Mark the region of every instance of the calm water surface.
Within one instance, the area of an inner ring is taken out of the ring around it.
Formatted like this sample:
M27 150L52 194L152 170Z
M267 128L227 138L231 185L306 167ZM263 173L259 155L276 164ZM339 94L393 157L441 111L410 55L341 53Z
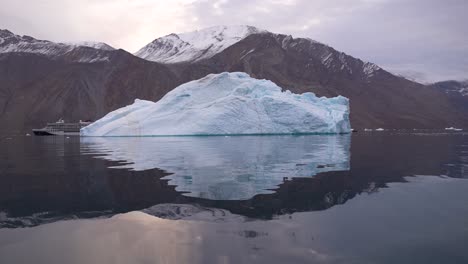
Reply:
M336 136L164 137L148 138L80 138L44 137L0 137L0 263L468 263L468 133L429 133L375 132Z

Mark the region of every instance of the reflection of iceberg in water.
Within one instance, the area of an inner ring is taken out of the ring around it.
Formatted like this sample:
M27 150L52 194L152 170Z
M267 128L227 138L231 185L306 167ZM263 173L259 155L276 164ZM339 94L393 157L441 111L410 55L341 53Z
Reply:
M139 171L158 168L174 174L167 176L170 185L176 186L176 191L187 192L183 195L216 200L242 200L249 199L258 194L269 194L286 178L301 177L311 177L321 172L349 170L350 152L350 135L310 135L308 136L253 136L231 137L185 137L91 138L82 138L81 145L82 152L94 154L104 154L97 157L113 161L121 161L125 163L114 167Z

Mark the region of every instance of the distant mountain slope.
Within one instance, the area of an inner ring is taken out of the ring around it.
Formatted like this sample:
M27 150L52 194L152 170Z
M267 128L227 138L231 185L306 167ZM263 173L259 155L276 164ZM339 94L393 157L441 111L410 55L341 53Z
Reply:
M107 57L103 56L99 56L99 51L111 51L115 49L107 44L99 42L89 42L91 41L72 43L59 43L43 40L39 40L29 36L19 36L7 30L0 30L0 53L29 53L36 54L52 58L56 58L62 56L75 54L75 57L80 62L94 62L107 60ZM81 53L77 58L77 53Z
M351 124L353 128L444 128L449 126L468 128L468 111L462 110L468 103L435 86L425 86L391 74L374 64L359 60L313 40L271 33L249 27L231 28L217 26L217 30L203 30L199 32L212 32L206 37L191 37L204 45L191 45L189 49L169 49L176 53L160 53L162 61L171 62L164 64L142 59L122 50L114 50L103 45L67 44L36 40L27 36L20 37L8 31L0 30L0 133L23 133L35 127L42 127L46 123L62 118L68 121L90 119L94 120L113 110L132 103L136 98L156 101L180 84L203 77L210 73L242 71L256 78L269 79L285 89L298 93L311 91L320 96L344 95L350 99L351 113ZM195 47L209 47L194 53L190 52Z
M448 94L451 94L455 96L459 96L466 97L468 98L468 80L464 81L460 81L450 80L449 81L445 81L434 83L433 86L443 91Z
M336 50L328 46L309 39L295 38L285 35L264 32L257 34L253 34L238 42L209 59L183 65L172 65L173 70L185 81L199 78L211 72L232 71L244 71L257 78L263 78L271 80L280 86L296 93L311 91L321 96L331 96L342 95L350 98L351 110L351 123L354 128L375 128L379 127L390 128L441 128L452 125L467 126L468 122L468 117L461 114L454 108L446 94L434 88L425 86L391 74L374 64L357 59Z
M262 31L254 27L248 26L217 26L192 32L179 34L172 34L156 39L135 53L136 56L152 61L164 63L169 63L192 62L210 58L232 45L248 36Z
M430 86L445 93L449 99L452 105L457 111L466 116L468 116L468 81L458 81L451 80L445 81L435 83Z
M0 54L0 108L0 133L23 133L35 127L43 127L46 122L52 122L62 118L68 121L74 121L90 119L95 120L110 111L133 102L136 97L149 100L157 100L173 88L180 84L177 77L163 65L143 60L121 50L109 52L107 61L86 63L71 62L65 59L53 59L36 54L24 53L14 53Z
M81 41L77 42L67 42L63 44L74 46L77 47L88 47L101 50L106 50L110 51L111 50L115 50L115 48L114 48L108 44L102 42L86 41Z

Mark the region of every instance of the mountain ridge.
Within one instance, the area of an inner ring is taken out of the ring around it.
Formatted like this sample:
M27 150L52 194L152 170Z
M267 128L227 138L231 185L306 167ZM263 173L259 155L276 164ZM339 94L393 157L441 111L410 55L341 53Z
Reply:
M444 94L436 90L394 75L378 67L370 66L363 61L338 51L324 44L280 34L254 34L231 46L222 52L209 59L189 64L173 66L184 81L200 78L207 73L227 71L244 71L256 78L271 80L281 87L288 89L295 93L313 92L320 96L331 97L341 95L349 97L351 105L351 123L354 128L442 128L454 123L467 125L467 117L452 108L449 101ZM330 55L329 63L324 63L323 58ZM367 71L368 67L372 67L373 71Z
M468 80L461 81L453 80L445 80L447 81L442 81L431 84L434 86L445 91L446 93L450 93L457 94L460 96L467 97L468 99Z
M156 39L146 45L139 50L134 55L151 61L163 63L176 63L193 62L205 59L208 59L246 37L252 34L264 32L265 31L251 26L239 25L237 26L215 26L195 31L177 34L173 33Z
M8 30L0 29L0 53L30 53L37 54L51 58L58 58L79 52L84 53L75 61L82 62L93 62L106 60L107 58L102 56L98 56L96 51L112 51L116 49L105 43L89 41L61 43L62 42L54 42L46 40L41 40L25 35L21 36L15 34Z
M271 80L279 86L296 93L313 92L319 96L333 97L342 94L350 99L351 111L350 117L353 128L430 128L459 127L468 128L468 108L466 111L445 92L432 86L425 86L394 75L374 64L360 60L319 42L304 38L294 38L288 35L263 32L258 34L250 34L209 57L192 61L173 63L159 63L143 59L121 49L113 50L78 47L70 51L49 56L40 53L22 52L0 52L0 122L5 125L0 129L4 132L19 132L42 126L46 123L62 118L71 121L88 119L95 120L116 109L132 103L135 98L157 101L174 88L183 83L201 78L211 73L232 72L245 72L254 78Z

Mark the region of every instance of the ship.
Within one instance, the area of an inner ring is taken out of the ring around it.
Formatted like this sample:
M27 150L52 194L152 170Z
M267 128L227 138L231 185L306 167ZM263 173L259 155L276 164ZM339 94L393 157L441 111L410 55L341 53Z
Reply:
M92 123L92 121L80 121L76 123L66 123L63 119L59 119L57 122L53 123L47 123L45 127L44 128L36 129L32 129L34 135L41 136L79 136L80 134L80 129Z

